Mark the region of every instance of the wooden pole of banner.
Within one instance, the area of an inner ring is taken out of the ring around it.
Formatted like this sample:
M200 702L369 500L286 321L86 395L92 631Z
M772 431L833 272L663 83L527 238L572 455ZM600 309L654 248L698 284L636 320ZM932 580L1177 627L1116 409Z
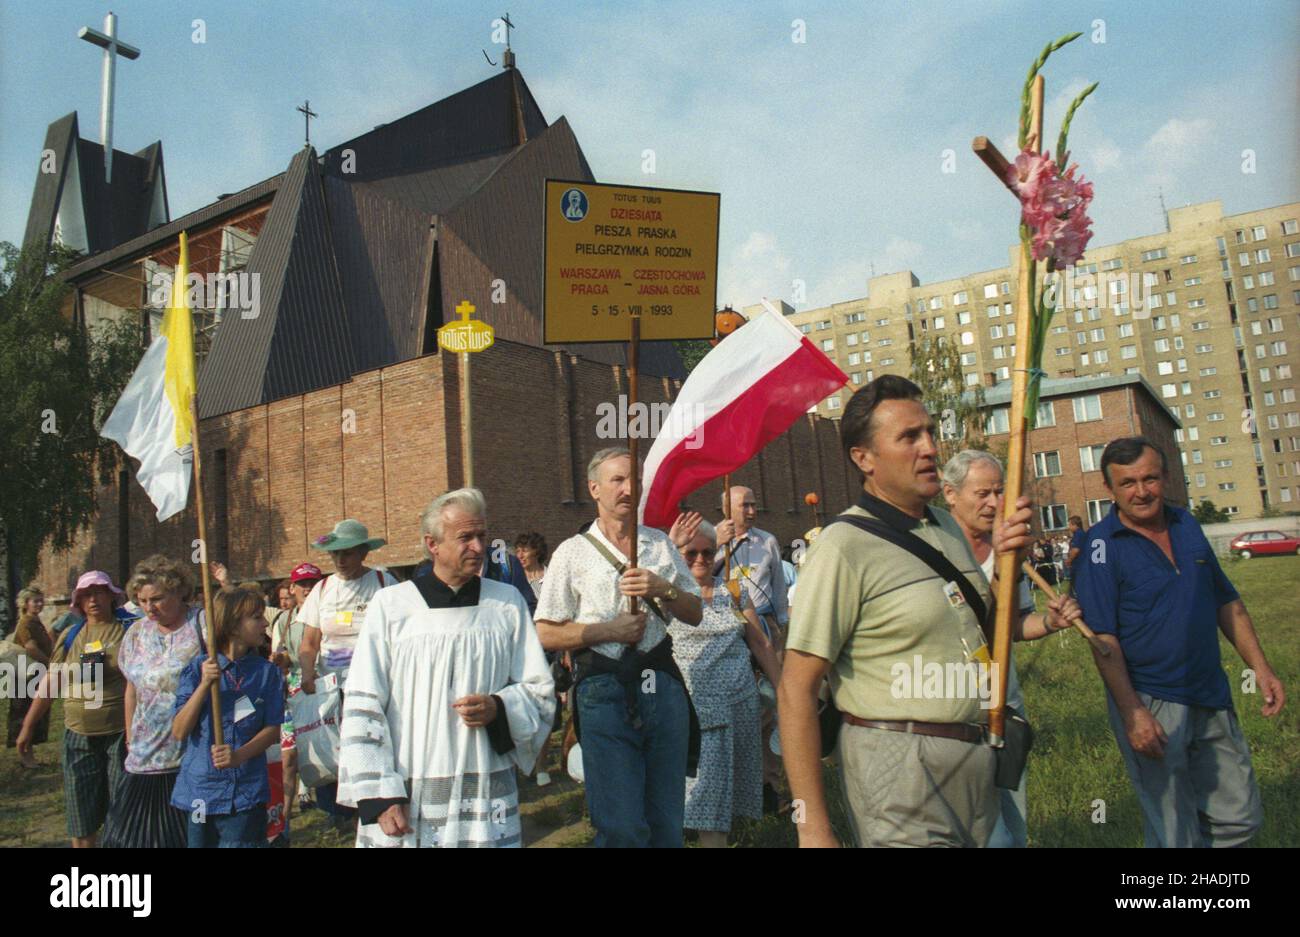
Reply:
M472 413L470 383L470 364L471 354L467 351L461 351L458 356L459 360L458 375L461 423L462 469L465 487L474 487L474 470L472 428Z
M641 494L640 490L639 441L636 434L630 432L628 440L631 466L631 496L633 511L629 558L631 567L638 566L639 543L639 517ZM630 315L630 339L627 370L628 376L628 414L633 413L638 399L638 373L640 330L640 314L633 311ZM636 597L631 597L629 601L629 610L633 615L638 612L639 603Z
M1016 313L1017 338L1010 407L1010 435L1004 485L1004 518L1011 516L1022 493L1027 430L1025 409L1028 390L1033 296L1030 283L1034 262L1030 245L1022 240L1018 270ZM1016 613L1016 591L1020 569L1020 558L1015 552L999 554L996 558L996 608L992 653L994 672L996 676L992 707L989 713L989 742L994 747L1001 747L1004 742L1007 678L1010 654L1012 615ZM1027 146L1034 153L1041 152L1042 138L1044 79L1039 74L1031 85L1030 122ZM976 146L976 152L991 169L996 162L1006 163L986 140L984 149Z
M201 564L201 576L206 627L206 640L209 660L216 662L215 624L212 607L212 591L207 553L206 519L199 439L199 423L196 393L191 400L193 474ZM211 707L213 723L212 737L214 745L224 745L224 737L221 712L220 687L219 681L211 686Z
M1089 642L1092 647L1103 657L1110 657L1110 649L1105 643L1100 641L1096 634L1087 626L1082 617L1078 617L1073 620L1072 624ZM1022 565L1022 570L1047 596L1052 597L1056 596L1057 592L1026 559Z
M731 566L732 554L736 541L734 533L726 548L725 557L724 584L734 601L740 604L740 580L733 580L731 576ZM732 503L730 495L730 473L725 473L723 477L723 512L725 520L732 521Z

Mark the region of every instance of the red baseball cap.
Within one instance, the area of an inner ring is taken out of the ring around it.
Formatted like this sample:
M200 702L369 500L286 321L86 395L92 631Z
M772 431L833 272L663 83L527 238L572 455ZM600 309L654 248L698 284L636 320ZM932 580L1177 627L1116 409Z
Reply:
M292 583L296 583L308 581L315 581L324 578L324 574L316 565L309 563L303 563L296 567L292 572L290 578Z

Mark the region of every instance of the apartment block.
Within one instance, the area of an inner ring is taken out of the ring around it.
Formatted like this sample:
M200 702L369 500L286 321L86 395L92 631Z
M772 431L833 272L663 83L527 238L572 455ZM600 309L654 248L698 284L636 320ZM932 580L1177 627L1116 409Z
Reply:
M1175 431L1190 504L1209 498L1232 514L1254 518L1267 509L1300 510L1300 248L1300 202L1226 216L1218 200L1168 211L1168 230L1092 249L1056 285L1060 300L1045 347L1043 367L1050 378L1143 376L1182 427ZM1018 247L1010 247L1008 266L924 285L908 270L870 278L865 297L802 311L782 303L779 309L849 375L853 383L817 406L822 415L835 418L853 389L884 373L908 374L912 344L935 335L959 344L966 383L993 389L1009 381L1017 339L1013 307Z

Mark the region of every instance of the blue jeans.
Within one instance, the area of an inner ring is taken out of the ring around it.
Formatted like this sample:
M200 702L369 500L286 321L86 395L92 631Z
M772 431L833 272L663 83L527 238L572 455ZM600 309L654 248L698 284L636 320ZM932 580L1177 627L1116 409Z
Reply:
M685 804L685 778L689 732L689 712L686 694L680 683L669 673L655 670L652 681L649 676L625 687L614 674L599 674L582 680L577 691L587 807L596 833L594 845L599 848L654 847L682 847Z
M202 822L197 822L191 812L187 828L187 848L261 848L266 846L267 814L265 807L258 807L250 810L229 815L207 814Z

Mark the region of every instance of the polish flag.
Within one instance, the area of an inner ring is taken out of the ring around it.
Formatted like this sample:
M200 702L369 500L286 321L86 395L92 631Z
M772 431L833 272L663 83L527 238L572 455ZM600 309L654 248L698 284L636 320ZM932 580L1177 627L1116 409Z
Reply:
M743 465L811 408L849 381L846 375L788 321L764 301L766 311L718 343L692 370L647 456L642 480L641 521L646 526L669 528L679 513L679 502L704 485Z

